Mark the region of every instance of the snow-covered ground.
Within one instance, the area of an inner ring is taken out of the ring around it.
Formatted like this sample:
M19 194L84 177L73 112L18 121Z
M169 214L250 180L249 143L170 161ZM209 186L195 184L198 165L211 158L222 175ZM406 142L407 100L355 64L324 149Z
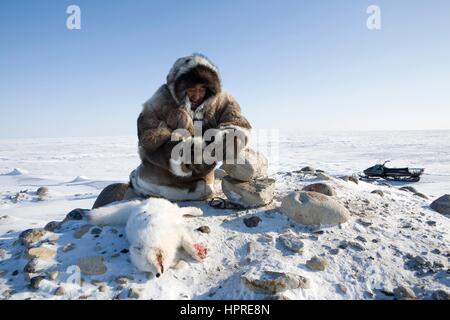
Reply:
M187 263L169 271L158 280L136 270L130 262L123 228L104 227L99 235L88 232L78 240L74 235L86 221L70 221L50 236L46 245L56 249L56 256L47 262L46 270L32 275L45 275L38 289L31 289L23 269L28 261L22 245L15 241L24 229L43 227L49 222L62 220L74 208L91 208L99 192L110 183L128 180L128 173L139 164L136 137L28 139L0 140L0 298L19 299L33 298L60 299L100 299L127 298L130 290L144 299L259 299L268 297L246 287L239 278L244 273L256 276L265 269L298 274L310 279L310 289L287 290L282 295L285 299L391 299L393 290L402 285L412 289L418 298L428 299L438 290L449 290L450 283L449 262L450 219L428 208L430 202L441 195L450 193L450 131L392 132L319 132L312 133L284 132L262 132L254 144L270 159L270 173L277 181L276 200L267 208L239 211L213 209L203 202L189 203L204 209L204 217L187 219L187 226L193 229L206 225L212 230L209 234L195 232L196 237L209 248L209 256L204 263L197 263L180 253ZM277 210L282 197L291 191L317 181L317 177L294 172L307 165L323 170L334 177L353 174L389 158L394 166L424 167L426 171L421 181L413 184L416 189L429 196L427 200L396 188L406 183L397 183L390 187L362 182L356 184L338 179L327 181L337 192L335 198L347 206L352 214L350 221L338 227L308 228L296 225ZM83 282L71 283L72 269L79 257L96 255L104 258L107 272L98 276L83 276ZM279 242L279 236L291 231L306 244L303 254L292 254ZM323 257L330 263L326 271L311 271L304 263L313 256ZM244 217L258 215L262 221L256 228L248 228L243 222ZM37 200L36 188L47 186L50 194L42 201ZM54 270L60 271L58 277L52 281L47 274ZM61 249L69 243L75 243L75 249L65 252ZM56 288L65 287L64 295L54 295ZM376 189L383 190L384 197L370 193ZM118 276L129 276L128 281L117 280ZM18 192L20 196L17 201L11 200ZM345 249L344 240L350 243Z

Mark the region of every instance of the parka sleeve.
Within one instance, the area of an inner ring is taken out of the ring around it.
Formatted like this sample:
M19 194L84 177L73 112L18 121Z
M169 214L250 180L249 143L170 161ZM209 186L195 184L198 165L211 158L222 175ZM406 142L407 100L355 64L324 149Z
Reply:
M143 147L148 155L154 152L164 144L171 139L172 130L170 129L164 121L159 120L157 116L152 112L147 112L143 111L139 116L137 121L138 133L139 145Z

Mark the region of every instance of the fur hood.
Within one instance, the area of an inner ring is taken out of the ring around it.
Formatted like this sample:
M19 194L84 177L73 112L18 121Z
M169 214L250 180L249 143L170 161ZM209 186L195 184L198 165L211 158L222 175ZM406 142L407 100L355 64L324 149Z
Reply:
M178 104L182 103L185 98L187 88L191 87L197 83L201 83L205 85L207 89L207 94L206 99L216 96L222 91L219 70L206 56L199 54L192 54L192 55L180 58L176 60L167 77L167 85L172 96L176 102Z

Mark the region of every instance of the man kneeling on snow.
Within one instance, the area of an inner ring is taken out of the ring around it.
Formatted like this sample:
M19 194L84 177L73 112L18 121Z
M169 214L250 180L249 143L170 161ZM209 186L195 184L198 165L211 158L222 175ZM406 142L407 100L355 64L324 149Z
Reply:
M162 197L172 201L201 200L211 197L214 191L214 170L218 162L222 160L239 166L239 153L248 143L251 126L241 112L238 102L228 93L222 90L219 72L216 66L205 56L197 54L177 59L167 77L167 83L161 86L157 91L144 105L137 122L141 165L131 173L129 184L113 184L103 190L94 204L94 208L116 201L151 197Z

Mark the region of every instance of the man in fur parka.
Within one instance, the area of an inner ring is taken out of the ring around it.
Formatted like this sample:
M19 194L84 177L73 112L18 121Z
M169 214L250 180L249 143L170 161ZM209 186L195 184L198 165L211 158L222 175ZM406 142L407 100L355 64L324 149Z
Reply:
M184 161L174 157L174 149L181 143L199 142L191 144L203 148L210 143L225 140L225 133L232 131L239 137L244 137L243 146L247 144L250 133L251 126L247 120L242 114L238 102L228 93L223 91L219 72L217 67L205 56L196 54L180 58L175 62L168 75L166 84L162 85L150 99L144 103L142 111L138 117L137 126L139 153L142 164L130 174L130 184L116 184L106 187L99 196L93 208L98 207L114 201L138 198L146 198L151 196L162 197L172 201L202 200L211 196L214 190L214 169L217 163L205 163L205 161L197 161L193 155L185 155L184 159L189 158L193 161ZM201 135L209 130L216 128L214 138L207 142ZM223 150L225 156L230 150L230 145L226 144ZM237 146L232 145L231 149L238 152Z

